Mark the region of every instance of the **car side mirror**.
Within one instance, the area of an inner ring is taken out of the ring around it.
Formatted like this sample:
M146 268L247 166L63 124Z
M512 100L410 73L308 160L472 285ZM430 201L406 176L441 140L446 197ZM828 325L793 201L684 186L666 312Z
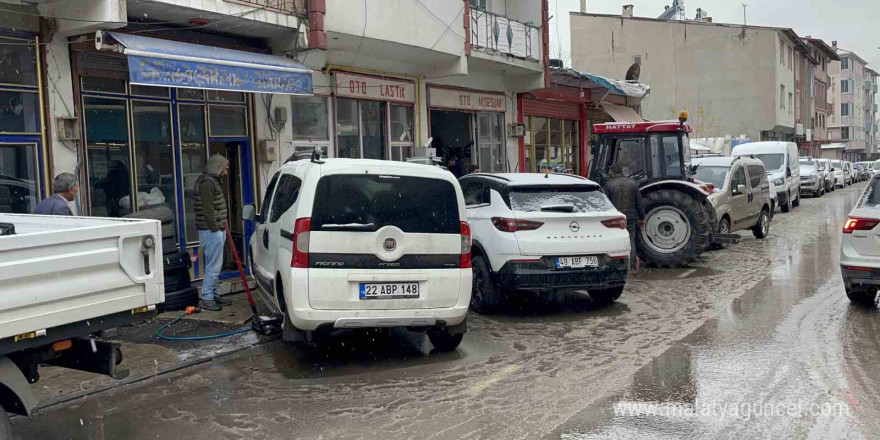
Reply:
M740 184L741 185L737 185L736 190L737 190L737 194L745 194L746 192L746 185Z
M242 212L242 218L247 221L250 221L259 223L263 222L259 215L256 211L255 206L251 204L243 205Z

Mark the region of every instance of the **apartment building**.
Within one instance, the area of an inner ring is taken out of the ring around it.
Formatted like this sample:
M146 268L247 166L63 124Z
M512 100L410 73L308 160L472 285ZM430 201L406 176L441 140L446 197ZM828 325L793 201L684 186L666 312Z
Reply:
M707 19L700 21L669 21L631 16L631 7L623 16L571 12L572 67L579 70L588 70L608 76L621 76L633 64L641 64L641 80L652 86L651 98L642 104L644 118L657 120L674 118L681 110L689 110L695 131L694 137L718 137L743 135L752 140L805 140L807 115L806 64L813 62L809 49L802 39L791 29L714 23ZM803 58L802 67L797 66L796 55Z
M832 109L829 104L828 92L829 88L829 79L828 70L830 62L839 60L835 50L821 39L809 37L804 38L812 57L816 62L812 68L812 86L811 90L812 96L809 107L809 134L808 138L809 146L809 155L817 157L821 155L820 146L828 142L828 117Z
M867 62L853 52L836 48L836 41L832 44L841 60L832 62L829 68L829 79L831 83L829 102L833 108L828 125L829 139L836 144L837 155L848 160L864 160L877 154L875 122L874 96L877 73L867 67Z

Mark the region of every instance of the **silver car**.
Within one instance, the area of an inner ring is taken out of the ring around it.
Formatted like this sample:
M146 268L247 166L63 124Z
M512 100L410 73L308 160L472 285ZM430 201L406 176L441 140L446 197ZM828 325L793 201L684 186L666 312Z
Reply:
M716 212L718 223L717 232L728 233L750 228L756 238L763 238L768 234L773 208L770 192L770 185L763 162L747 156L739 157L726 157L694 158L691 163L698 166L694 175L695 179L705 183L712 183L715 187L715 192L710 195L709 199Z
M818 161L812 158L799 158L800 170L800 190L801 194L809 194L814 197L820 197L825 194L826 185L824 176L819 170L819 165Z
M818 165L818 170L823 176L825 184L825 193L832 192L835 190L835 181L833 172L831 170L831 166L828 159L815 159Z

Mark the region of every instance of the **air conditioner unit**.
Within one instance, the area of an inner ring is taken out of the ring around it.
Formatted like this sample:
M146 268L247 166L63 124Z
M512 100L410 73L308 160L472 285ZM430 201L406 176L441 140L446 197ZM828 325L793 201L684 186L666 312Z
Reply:
M508 125L508 136L513 137L521 137L525 135L526 129L525 124L519 123L512 123Z

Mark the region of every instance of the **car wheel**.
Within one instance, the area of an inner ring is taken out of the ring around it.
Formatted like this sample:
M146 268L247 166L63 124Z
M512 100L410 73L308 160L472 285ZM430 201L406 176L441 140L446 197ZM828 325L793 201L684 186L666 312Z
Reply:
M799 190L795 192L795 194L796 198L791 202L792 207L796 207L799 206L800 202L800 192Z
M752 229L753 234L756 239L762 239L766 237L769 233L770 222L770 218L767 210L762 210L759 216L757 224Z
M717 232L719 234L730 234L730 222L727 217L723 217L718 223ZM713 244L711 248L718 249L723 249L727 246L724 244Z
M610 304L617 300L622 294L624 289L624 286L615 287L606 289L596 289L588 290L589 295L594 302L598 304Z
M871 307L875 307L876 305L875 298L876 300L876 289L866 289L846 288L846 294L850 301L855 304Z
M489 314L495 312L499 308L501 300L497 289L492 279L487 260L481 255L477 255L472 258L473 276L473 284L471 302L471 307L477 312L483 314Z
M459 346L463 339L464 334L460 333L454 334L450 333L445 329L429 330L428 335L429 340L436 350L445 352L454 350Z
M788 201L787 199L786 203L782 203L780 204L780 208L781 212L786 213L790 211L792 202L789 193Z

